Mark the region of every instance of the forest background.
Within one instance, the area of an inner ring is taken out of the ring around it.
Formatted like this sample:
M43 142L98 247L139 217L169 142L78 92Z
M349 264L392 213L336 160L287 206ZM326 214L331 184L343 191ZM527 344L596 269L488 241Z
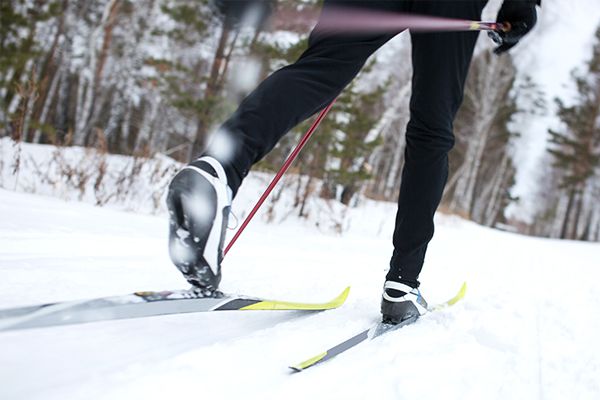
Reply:
M309 30L295 19L243 27L232 23L206 0L55 0L8 0L0 2L0 136L10 140L11 156L0 160L0 169L16 174L29 161L21 157L21 143L46 144L62 149L77 146L96 156L78 165L69 165L58 150L52 160L71 184L83 188L91 183L97 191L107 170L104 154L132 155L136 161L123 174L123 182L138 178L142 166L164 156L185 163L198 154L224 119L256 84L270 73L297 59L305 48ZM468 79L464 102L455 124L456 145L451 154L450 173L441 208L484 225L539 236L600 242L600 13L591 1L583 0L572 6L567 0L547 0L540 14L539 26L512 55L494 56L489 38L481 35ZM367 199L395 201L401 181L411 76L409 36L403 33L376 54L353 83L342 93L331 113L297 161L283 189L296 193L291 209L302 218L310 215L309 199L316 197L354 207ZM289 133L256 170L275 172L306 129L309 120ZM318 0L275 0L271 2L276 15L309 15L319 8ZM486 19L493 19L500 1L491 1L486 10ZM160 176L170 175L176 170L165 167ZM48 167L37 168L42 176Z

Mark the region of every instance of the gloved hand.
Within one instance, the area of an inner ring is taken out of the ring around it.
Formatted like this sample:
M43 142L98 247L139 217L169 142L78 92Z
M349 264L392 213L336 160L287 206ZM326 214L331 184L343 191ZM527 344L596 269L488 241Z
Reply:
M275 3L271 0L212 0L212 4L225 19L226 23L230 25L238 25L249 13L253 13L253 19L252 23L260 26L265 23L266 20L272 11Z
M535 25L537 21L537 14L536 5L539 2L535 0L505 0L497 16L497 22L506 24L510 24L510 30L507 32L490 32L489 36L500 45L494 50L495 54L501 54L506 52L517 44Z

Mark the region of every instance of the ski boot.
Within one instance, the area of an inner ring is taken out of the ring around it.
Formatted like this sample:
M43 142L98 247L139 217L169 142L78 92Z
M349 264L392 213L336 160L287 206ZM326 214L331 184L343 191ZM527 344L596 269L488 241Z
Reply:
M414 288L405 284L388 280L385 283L381 306L382 322L389 324L398 324L410 319L414 320L423 315L428 311L427 305L418 288Z
M169 186L167 200L170 221L169 238L169 252L171 260L192 286L192 290L199 295L214 297L219 295L218 288L221 278L221 262L223 258L223 247L232 199L232 192L227 183L227 177L221 164L213 157L201 157L183 169L174 177Z

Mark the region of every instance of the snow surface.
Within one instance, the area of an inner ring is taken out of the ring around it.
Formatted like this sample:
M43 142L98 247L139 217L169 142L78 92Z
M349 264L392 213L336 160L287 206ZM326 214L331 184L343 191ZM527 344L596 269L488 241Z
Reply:
M390 237L395 205L371 202L350 212L351 225L343 236L325 233L293 218L269 226L262 219L254 222L229 254L224 265L222 290L292 300L321 301L336 295L346 285L353 286L348 302L340 309L314 314L291 312L230 312L146 318L0 333L0 399L129 399L133 398L308 399L595 399L600 398L600 322L597 283L600 277L600 245L529 238L484 228L454 217L438 216L436 237L432 243L421 279L424 296L433 303L447 299L465 279L470 287L464 302L448 310L427 316L417 324L397 331L298 375L290 375L286 367L315 354L356 333L377 320L381 285L391 249ZM166 249L166 217L146 216L51 198L0 190L0 308L47 302L122 294L138 290L185 288L185 283L169 261ZM247 204L258 188L246 186L236 204Z

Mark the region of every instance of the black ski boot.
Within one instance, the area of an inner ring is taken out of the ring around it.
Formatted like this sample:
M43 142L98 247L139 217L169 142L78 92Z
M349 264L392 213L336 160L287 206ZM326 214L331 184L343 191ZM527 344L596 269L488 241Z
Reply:
M227 179L224 169L218 161L211 157L202 157L183 169L174 177L169 186L167 201L170 219L169 242L169 251L171 260L182 273L197 293L207 296L215 296L219 294L217 289L221 279L221 262L223 258L223 247L233 193L227 184Z
M428 312L428 307L418 288L412 288L412 287L401 283L387 280L385 283L381 306L382 322L390 324L398 324L410 319L414 320Z

